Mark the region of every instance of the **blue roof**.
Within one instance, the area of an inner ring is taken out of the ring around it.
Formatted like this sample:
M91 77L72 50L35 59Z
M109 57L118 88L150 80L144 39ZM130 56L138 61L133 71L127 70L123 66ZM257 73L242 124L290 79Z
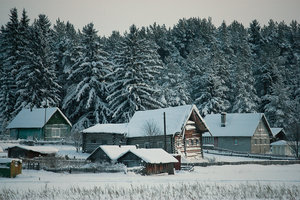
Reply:
M17 115L10 123L7 127L8 129L17 128L40 128L44 127L44 126L53 115L56 111L60 112L70 126L72 126L70 122L60 110L59 108L55 107L51 108L35 108L31 110L29 109L22 109Z
M211 114L207 115L204 119L213 137L249 137L253 136L254 133L259 124L260 120L264 117L264 113L227 113L226 116L226 123L225 127L221 127L221 114Z

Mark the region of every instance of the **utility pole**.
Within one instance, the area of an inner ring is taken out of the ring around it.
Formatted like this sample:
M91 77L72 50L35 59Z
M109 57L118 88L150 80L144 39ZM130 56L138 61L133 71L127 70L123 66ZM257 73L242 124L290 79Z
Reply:
M163 115L164 125L164 150L167 151L167 143L166 138L167 140L166 133L166 115L164 111Z

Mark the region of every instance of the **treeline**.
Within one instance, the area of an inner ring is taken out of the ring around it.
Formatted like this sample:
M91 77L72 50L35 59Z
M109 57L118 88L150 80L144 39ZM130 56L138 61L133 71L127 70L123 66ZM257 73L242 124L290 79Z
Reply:
M295 20L290 23L269 21L268 25L262 26L254 19L248 29L240 23L235 21L228 25L224 21L218 28L213 25L210 18L206 19L194 18L179 20L174 27L169 29L163 25L154 24L147 27L138 28L133 24L124 35L114 31L109 37L100 37L92 22L77 31L71 23L58 20L52 26L46 15L41 14L31 24L24 9L19 18L17 8L10 10L10 19L0 30L0 76L1 80L0 101L0 119L3 130L18 112L23 108L56 106L61 108L77 129L82 129L97 123L119 123L128 121L135 111L188 104L196 104L202 115L224 112L264 112L272 126L289 128L300 121L300 26Z

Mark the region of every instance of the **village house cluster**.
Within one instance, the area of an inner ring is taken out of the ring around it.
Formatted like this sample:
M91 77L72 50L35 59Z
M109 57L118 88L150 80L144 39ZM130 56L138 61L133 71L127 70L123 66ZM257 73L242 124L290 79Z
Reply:
M263 113L229 113L211 114L207 115L203 119L195 105L184 105L180 106L143 111L137 111L133 116L128 123L116 124L97 124L81 131L82 139L82 151L91 155L86 159L92 162L122 163L129 167L144 166L144 174L163 173L174 174L174 168L180 169L181 158L201 161L203 158L203 149L210 149L257 154L292 155L287 143L285 133L282 128L271 128L266 117ZM72 125L59 108L46 108L42 109L23 109L8 126L11 138L16 139L51 141L60 141L70 137ZM30 158L42 156L55 156L57 150L49 147L21 145L18 145L8 148L8 157L13 158L18 158L23 157Z

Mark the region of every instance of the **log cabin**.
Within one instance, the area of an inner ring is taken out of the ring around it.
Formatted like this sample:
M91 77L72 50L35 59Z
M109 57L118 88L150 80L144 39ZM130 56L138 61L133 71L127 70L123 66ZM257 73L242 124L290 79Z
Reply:
M118 144L129 145L136 145L142 148L163 148L169 153L182 155L186 157L195 158L203 158L202 143L202 134L209 131L204 121L195 105L186 105L182 106L143 111L137 111L130 120L128 124L98 124L82 131L83 137L83 151L89 153L96 149L98 144L103 144L103 140L108 145Z

